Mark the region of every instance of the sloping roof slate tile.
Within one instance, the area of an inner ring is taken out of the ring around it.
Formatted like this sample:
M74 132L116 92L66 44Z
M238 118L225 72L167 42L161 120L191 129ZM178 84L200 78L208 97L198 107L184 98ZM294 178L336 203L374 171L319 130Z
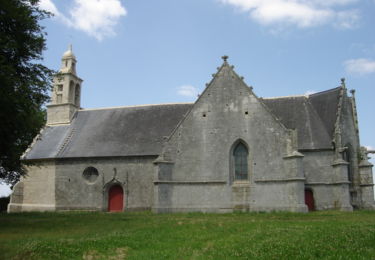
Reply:
M132 156L157 155L161 152L163 139L164 137L169 135L174 128L192 106L192 104L172 104L170 105L154 105L92 110L84 110L78 111L71 124L67 126L56 126L46 127L38 140L24 159L29 160L34 159L57 158L92 157L123 156Z
M327 149L331 148L331 138L327 131L323 122L309 101L309 98L302 96L296 97L277 98L269 99L263 99L263 101L270 109L281 121L288 129L298 129L298 149ZM327 113L335 113L335 111L328 111Z
M170 134L194 104L169 104L167 105L154 105L114 108L90 110L81 110L77 112L71 124L62 126L46 126L37 140L23 158L25 160L57 158L96 157L135 156L160 155L164 138ZM330 149L336 117L340 88L337 88L307 96L287 97L283 98L261 99L288 129L298 129L298 149Z

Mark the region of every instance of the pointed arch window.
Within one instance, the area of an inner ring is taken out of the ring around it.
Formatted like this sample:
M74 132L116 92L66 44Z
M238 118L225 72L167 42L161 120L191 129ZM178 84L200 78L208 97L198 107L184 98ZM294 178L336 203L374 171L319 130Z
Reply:
M247 180L248 178L248 150L246 146L243 143L239 142L236 146L233 151L234 167L234 180Z

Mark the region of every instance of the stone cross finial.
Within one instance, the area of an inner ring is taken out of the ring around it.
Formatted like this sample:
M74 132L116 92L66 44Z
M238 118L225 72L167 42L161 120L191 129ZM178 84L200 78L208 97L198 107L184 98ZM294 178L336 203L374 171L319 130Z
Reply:
M230 58L226 55L225 55L221 57L225 63L226 61L227 63L227 59Z

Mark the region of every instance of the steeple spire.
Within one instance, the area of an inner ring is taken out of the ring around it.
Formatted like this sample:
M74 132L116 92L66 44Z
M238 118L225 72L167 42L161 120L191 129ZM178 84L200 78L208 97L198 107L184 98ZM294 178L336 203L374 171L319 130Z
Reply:
M79 78L76 73L76 64L77 60L72 50L72 45L70 44L67 51L63 54L62 59L61 67L58 74L54 78L54 85L51 98L51 103L47 107L47 125L65 124L69 124L76 111L80 109L81 89L82 79Z

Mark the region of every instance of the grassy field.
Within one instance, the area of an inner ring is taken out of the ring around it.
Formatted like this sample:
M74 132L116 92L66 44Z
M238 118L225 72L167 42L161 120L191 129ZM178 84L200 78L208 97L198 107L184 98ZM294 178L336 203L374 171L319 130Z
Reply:
M90 212L44 213L0 214L0 259L162 259L229 259L233 258L268 259L375 259L375 212L357 211L352 213L329 211L304 214L282 213L195 214L153 214L148 212L136 213L94 213Z

